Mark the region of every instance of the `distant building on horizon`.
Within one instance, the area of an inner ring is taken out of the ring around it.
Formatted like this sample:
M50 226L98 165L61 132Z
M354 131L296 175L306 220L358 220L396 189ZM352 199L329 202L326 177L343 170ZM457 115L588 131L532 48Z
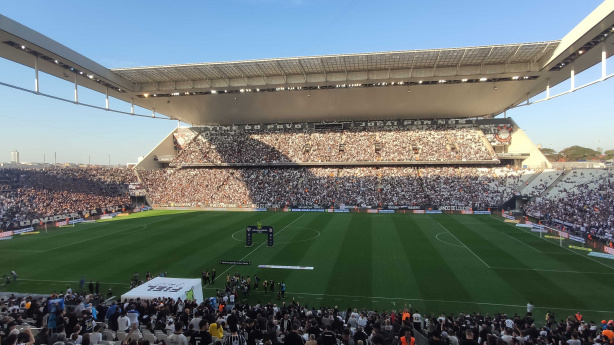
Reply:
M19 157L19 152L16 150L15 150L11 152L11 158L10 162L14 164L20 164Z

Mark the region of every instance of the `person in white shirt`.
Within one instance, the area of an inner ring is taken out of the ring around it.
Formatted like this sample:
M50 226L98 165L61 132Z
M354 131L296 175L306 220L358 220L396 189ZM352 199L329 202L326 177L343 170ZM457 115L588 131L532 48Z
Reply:
M357 321L357 325L362 327L364 328L367 324L367 317L366 317L363 312L358 319Z
M123 311L118 319L118 330L125 332L128 332L130 328L131 323L129 318L127 316L125 311Z
M514 327L514 321L510 319L510 318L505 315L506 319L505 322L506 328L508 328L513 329Z
M422 328L422 317L417 310L416 310L412 317L413 319L413 324L414 328L420 331Z
M169 336L167 340L169 345L188 345L188 341L185 335L183 335L183 322L179 321L178 320L175 324L175 333L170 336Z
M531 316L532 314L533 309L534 307L532 303L530 302L528 303L527 304L527 314Z
M129 310L126 312L126 316L130 319L130 323L132 324L136 324L138 329L139 323L138 318L140 314L137 310L135 310L134 306L131 306Z
M93 332L91 333L90 334L90 341L91 345L96 345L100 342L102 341L102 334L100 331L101 327L98 325L96 325Z

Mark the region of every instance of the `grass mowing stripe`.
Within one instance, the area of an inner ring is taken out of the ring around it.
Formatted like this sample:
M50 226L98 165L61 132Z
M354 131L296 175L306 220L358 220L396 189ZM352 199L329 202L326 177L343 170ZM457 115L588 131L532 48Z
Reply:
M409 256L406 250L407 246L403 244L399 236L399 231L414 231L399 217L394 217L380 214L377 218L371 217L376 224L376 229L373 238L373 276L372 285L373 295L380 296L390 295L395 296L404 296L408 297L413 296L419 297L419 288L409 260ZM394 301L389 301L391 309L401 308L403 306L400 302ZM391 276L390 270L384 268L391 265L393 266L393 272ZM390 282L385 285L380 282Z
M326 294L331 295L346 291L347 287L351 286L353 291L358 295L367 297L372 295L372 268L371 264L372 260L372 232L370 219L368 214L364 214L356 213L351 215L349 223L344 232L343 237L338 243L341 247L334 262L333 269L327 283Z

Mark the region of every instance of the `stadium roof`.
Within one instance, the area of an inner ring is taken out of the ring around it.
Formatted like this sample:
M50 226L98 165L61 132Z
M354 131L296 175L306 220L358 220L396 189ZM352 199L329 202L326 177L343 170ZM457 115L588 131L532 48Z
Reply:
M338 73L389 71L421 69L431 69L436 76L438 69L453 67L459 69L470 66L508 65L522 63L532 65L545 56L551 56L561 41L543 42L444 49L401 51L356 54L334 55L224 62L142 67L113 69L112 71L127 79L139 84L157 84L161 83L206 80L215 83L220 80L228 86L235 79L242 80L237 85L246 86L267 85L266 79L277 77L300 76L307 82L314 75Z
M356 54L319 56L112 69L108 69L31 29L0 15L0 56L88 88L194 125L380 119L450 118L495 116L568 79L614 53L610 32L614 31L614 1L605 1L561 40L541 42L443 49L417 50Z

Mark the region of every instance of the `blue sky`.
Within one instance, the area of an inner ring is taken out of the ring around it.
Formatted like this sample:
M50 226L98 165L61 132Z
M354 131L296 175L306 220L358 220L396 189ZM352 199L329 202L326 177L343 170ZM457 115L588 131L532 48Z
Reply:
M468 1L446 0L423 1L407 0L236 0L214 1L57 1L49 2L22 0L3 3L0 13L41 33L109 68L331 54L455 47L540 41L560 39L602 2L594 0L572 1ZM106 164L110 155L112 164L134 162L138 156L145 154L176 126L177 122L143 119L89 108L42 97L0 86L0 161L8 161L10 151L17 148L23 161L52 161L56 151L59 162ZM614 81L609 80L558 98L508 112L536 143L559 150L574 144L595 148L614 149L612 93ZM33 71L0 58L0 81L33 89ZM72 97L72 85L49 76L41 76L41 91L67 98ZM104 106L104 96L81 89L80 101ZM577 76L576 85L596 79L601 74L599 66ZM128 111L128 105L112 100L111 105ZM614 71L610 58L608 74Z

